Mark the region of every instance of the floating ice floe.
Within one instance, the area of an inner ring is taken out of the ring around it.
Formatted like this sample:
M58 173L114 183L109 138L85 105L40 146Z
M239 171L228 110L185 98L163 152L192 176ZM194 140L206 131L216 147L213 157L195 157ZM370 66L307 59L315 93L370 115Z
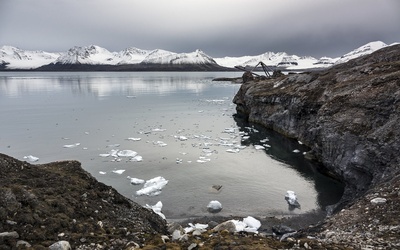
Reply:
M167 185L168 182L169 181L164 178L160 176L146 181L142 189L138 190L136 193L136 195L140 196L144 195L151 196L155 196L160 194L163 188Z
M236 153L240 152L240 149L227 149L226 152L232 153Z
M222 205L219 201L213 200L215 201L210 201L208 205L207 206L207 211L211 213L217 213L221 211L222 209Z
M105 175L106 173L107 172L99 171L99 174Z
M27 155L29 156L25 156L22 158L26 159L30 162L35 162L39 160L39 158L32 155Z
M204 163L209 162L212 160L208 158L207 158L200 156L202 157L198 157L200 158L196 161L199 163Z
M261 145L254 145L255 149L258 150L265 149L265 147Z
M112 172L117 174L121 174L126 171L124 170L113 170Z
M152 143L161 147L164 147L168 145L162 141L157 141Z
M181 141L185 141L189 139L185 136L179 136L175 138L179 139Z
M161 201L159 201L154 205L153 206L146 204L146 206L145 207L152 210L161 217L161 218L166 219L165 215L161 212L163 205Z
M261 222L253 217L249 216L240 221L238 220L231 220L235 225L237 233L238 232L244 231L247 232L255 233L259 232L257 231L261 226Z
M129 179L131 184L134 185L139 185L144 183L145 181L143 179L135 178L128 176L127 179Z
M130 137L125 140L135 141L139 141L142 139L140 138Z
M143 161L143 157L139 155L135 155L137 156L131 158L129 161L134 162L139 162Z
M138 155L139 154L135 151L131 150L121 150L113 149L106 153L99 154L100 157L107 157L111 156L115 158L116 159L112 161L120 162L122 160L118 157L123 157L130 158L129 161L135 162L139 162L143 160L142 156Z
M74 148L80 145L80 143L74 143L76 144L63 145L64 148Z
M159 128L155 128L151 130L153 131L151 132L163 132L167 130L165 129Z
M269 141L269 139L267 138L260 140L260 143L264 143Z
M119 144L111 144L109 145L105 146L107 147L118 147L121 145Z
M297 199L297 196L294 191L289 190L286 192L285 199L288 202L289 206L295 207L296 208L300 208L300 205Z
M300 150L296 149L291 152L295 153L300 153Z
M122 157L133 157L137 156L138 153L132 150L122 150L117 152L117 156Z

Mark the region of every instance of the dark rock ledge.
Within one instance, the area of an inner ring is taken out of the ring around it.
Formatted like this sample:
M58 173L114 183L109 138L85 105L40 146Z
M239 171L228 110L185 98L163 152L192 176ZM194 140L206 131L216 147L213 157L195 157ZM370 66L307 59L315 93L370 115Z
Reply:
M322 71L290 75L262 81L253 81L243 84L234 99L238 113L252 122L259 123L290 137L298 139L311 148L308 157L321 161L326 168L326 172L341 178L347 186L341 201L336 207L334 215L320 229L329 233L322 236L328 238L339 235L357 239L356 234L362 238L353 241L354 245L377 246L389 249L400 247L399 209L400 181L400 45L395 45L380 50L374 53ZM375 198L386 198L385 202L375 203L370 201ZM351 239L342 239L351 245Z

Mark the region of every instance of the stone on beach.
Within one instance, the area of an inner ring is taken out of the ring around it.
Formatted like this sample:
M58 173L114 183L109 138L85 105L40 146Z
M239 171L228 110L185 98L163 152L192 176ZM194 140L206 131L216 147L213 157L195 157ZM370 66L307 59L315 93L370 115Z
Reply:
M297 199L297 196L294 191L289 190L286 192L285 199L288 203L291 206L296 208L300 208L300 205Z

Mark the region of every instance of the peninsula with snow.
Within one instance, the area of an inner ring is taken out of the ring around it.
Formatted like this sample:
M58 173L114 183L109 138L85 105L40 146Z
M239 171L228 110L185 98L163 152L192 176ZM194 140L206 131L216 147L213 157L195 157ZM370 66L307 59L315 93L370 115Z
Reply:
M253 68L260 62L262 62L271 68L276 69L290 71L296 71L316 69L324 69L350 60L368 54L385 47L390 46L380 41L375 41L366 44L347 53L342 56L336 58L322 57L318 59L311 56L304 56L290 55L285 52L267 52L260 55L250 56L213 58L200 50L188 53L178 53L160 49L150 50L145 50L131 47L118 52L111 52L106 49L96 45L85 46L85 47L76 46L70 49L66 52L57 52L33 51L25 50L11 46L4 46L0 47L0 71L13 70L61 71L178 71L229 71L236 70L235 67Z

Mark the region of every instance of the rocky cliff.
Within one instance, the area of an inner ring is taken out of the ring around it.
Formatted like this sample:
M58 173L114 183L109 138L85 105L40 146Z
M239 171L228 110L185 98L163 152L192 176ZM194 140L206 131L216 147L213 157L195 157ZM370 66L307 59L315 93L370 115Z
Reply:
M243 84L234 99L238 113L247 117L249 121L259 123L288 136L300 140L311 148L309 155L321 161L330 173L340 177L346 183L346 189L342 201L342 205L365 193L367 189L384 182L386 182L399 175L400 167L400 45L393 45L366 56L361 57L322 71L290 75L259 81L255 80Z

